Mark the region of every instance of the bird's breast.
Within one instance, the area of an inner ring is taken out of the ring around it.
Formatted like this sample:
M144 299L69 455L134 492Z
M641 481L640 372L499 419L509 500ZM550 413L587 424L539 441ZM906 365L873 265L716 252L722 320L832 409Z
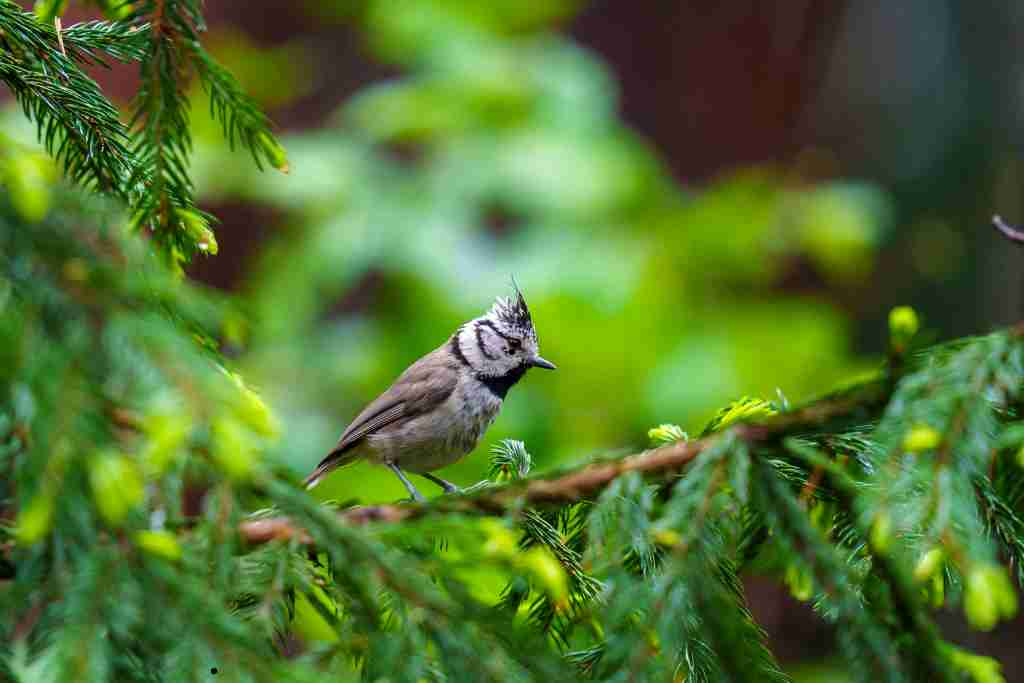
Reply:
M456 393L461 394L460 399L453 407L458 412L455 420L460 426L453 435L453 447L460 449L467 453L473 450L486 430L494 421L502 404L502 400L477 385L478 381L472 378L468 378L461 385Z

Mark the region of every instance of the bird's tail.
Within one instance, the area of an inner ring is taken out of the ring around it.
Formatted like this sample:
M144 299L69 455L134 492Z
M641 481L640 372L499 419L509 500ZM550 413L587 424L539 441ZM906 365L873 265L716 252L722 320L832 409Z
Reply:
M361 458L361 454L352 450L345 452L334 451L324 458L304 481L305 486L307 490L314 488L325 476L334 470L354 463Z

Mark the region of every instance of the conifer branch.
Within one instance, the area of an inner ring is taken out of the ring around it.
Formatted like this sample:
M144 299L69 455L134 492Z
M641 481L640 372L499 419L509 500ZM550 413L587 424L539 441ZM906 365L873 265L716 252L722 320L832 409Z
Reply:
M226 69L215 61L199 43L193 41L187 45L202 84L209 96L211 116L221 124L224 136L232 150L239 142L250 151L258 168L262 169L264 162L286 174L289 169L284 150L273 137L270 131L270 121L249 94L245 92L235 77Z
M137 128L132 150L141 162L130 183L142 189L132 226L149 228L166 249L177 251L180 256L188 255L199 238L188 234L188 223L178 216L190 216L194 206L193 187L187 171L192 143L185 89L188 65L182 54L182 40L197 40L196 27L203 21L192 3L172 0L153 0L139 6L133 18L137 22L148 21L151 26L150 39L140 67L140 87L133 106L132 128ZM200 215L196 222L205 224L205 216Z
M213 255L218 250L211 226L214 217L196 208L193 185L188 173L192 148L189 102L186 89L193 75L197 75L210 98L212 116L220 123L231 148L239 141L250 150L258 167L264 162L287 173L288 166L285 152L269 131L269 120L231 74L214 60L200 44L199 36L205 29L200 3L195 0L150 0L138 3L129 20L140 27L149 25L149 39L141 57L141 84L133 106L132 127L136 129L132 150L141 162L130 182L138 195L132 227L149 229L175 261L188 259L196 250Z
M992 219L993 226L1006 237L1010 240L1018 244L1024 244L1024 231L1020 230L1004 221L1000 215L994 215Z
M31 120L35 121L46 149L62 163L69 178L128 201L133 212L132 227L150 229L173 262L187 259L195 250L216 254L217 246L210 225L213 217L197 208L189 168L192 145L187 85L195 73L210 96L212 114L221 124L229 144L243 143L261 168L264 162L287 173L287 154L269 131L269 121L232 75L205 52L198 39L205 27L198 0L150 0L123 6L115 13L128 12L123 20L111 22L90 21L58 30L48 9L45 23L10 0L0 0L0 75ZM78 64L108 65L108 60L140 62L140 87L134 100L129 128L120 123L120 114Z
M105 55L119 62L127 63L138 61L144 56L150 28L148 23L133 25L117 22L89 21L64 28L61 34L70 59L85 63L92 63L106 66Z
M133 164L127 145L128 135L117 111L101 92L97 84L80 69L78 64L105 64L100 52L124 62L140 57L138 34L146 33L143 26L133 31L129 27L101 22L91 22L70 27L62 32L63 52L54 26L41 23L10 0L0 0L0 23L4 28L0 41L0 79L6 83L29 119L37 124L39 137L49 152L59 160L70 179L125 197L124 180L132 174Z
M424 504L387 504L356 507L339 512L339 517L348 524L356 526L375 522L395 523L436 514L502 515L525 506L571 503L592 496L620 477L631 472L663 476L678 472L721 438L721 433L699 439L678 442L611 461L586 465L555 477L527 479L488 489L473 495L446 497ZM883 381L871 381L846 392L755 424L740 424L725 433L751 447L767 445L789 435L817 430L827 423L864 414L884 404L889 395ZM248 542L255 544L296 538L305 543L309 542L309 537L283 517L246 520L239 527L240 534Z

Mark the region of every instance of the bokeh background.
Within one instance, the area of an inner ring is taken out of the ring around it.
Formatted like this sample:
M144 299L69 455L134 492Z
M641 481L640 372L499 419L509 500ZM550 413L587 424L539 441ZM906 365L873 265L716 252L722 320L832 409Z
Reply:
M913 304L936 338L975 333L1021 319L1024 254L990 229L991 214L1024 220L1020 147L1024 133L1024 7L1012 2L823 0L622 2L561 0L383 0L304 2L224 0L208 3L209 45L271 113L290 155L291 174L259 173L242 152L226 149L199 89L195 93L195 180L204 207L219 217L219 255L191 264L191 277L237 296L242 314L224 332L227 353L282 417L281 457L304 475L332 445L349 419L405 367L508 291L514 274L531 304L544 355L560 365L556 373L533 372L514 391L476 454L440 474L464 486L484 477L489 446L505 436L524 439L538 467L645 447L647 428L668 421L697 432L716 409L743 394L800 403L877 366L884 350L886 313L895 305ZM749 576L750 602L786 666L806 681L842 681L828 628L774 582ZM944 631L953 639L1003 660L1007 681L1024 680L1020 623L980 637L949 614ZM380 501L405 495L392 475L361 465L330 477L315 493L324 498ZM134 72L130 67L95 73L107 92L122 100L132 92ZM33 134L8 103L4 129ZM89 9L73 5L65 22L90 16Z

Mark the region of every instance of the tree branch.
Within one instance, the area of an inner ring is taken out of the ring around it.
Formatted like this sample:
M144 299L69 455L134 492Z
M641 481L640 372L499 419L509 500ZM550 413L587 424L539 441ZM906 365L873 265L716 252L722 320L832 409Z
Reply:
M1017 244L1024 244L1024 231L1019 230L1005 222L999 215L993 215L992 222L994 227L1006 237Z
M672 444L606 462L591 464L546 478L533 478L487 488L473 495L447 496L423 504L389 504L353 507L339 512L339 517L348 524L359 525L373 522L394 523L439 514L502 515L522 507L572 503L596 494L620 476L629 472L664 475L677 472L717 441L722 435L716 434L705 438ZM860 385L846 393L828 397L799 409L757 423L739 424L730 429L731 434L752 447L766 445L791 434L812 431L833 420L850 417L883 405L889 396L888 384L880 380ZM260 544L272 541L297 539L305 545L313 540L283 516L244 521L239 528L241 536L250 543Z

